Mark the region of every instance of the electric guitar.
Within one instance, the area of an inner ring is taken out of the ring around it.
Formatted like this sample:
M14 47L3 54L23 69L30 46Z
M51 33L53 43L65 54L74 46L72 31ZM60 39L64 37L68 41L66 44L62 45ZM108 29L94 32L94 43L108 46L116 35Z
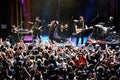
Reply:
M32 25L32 26L30 30L32 33L34 30L38 30L43 31L42 28L42 26L35 26L33 22L29 21L27 22Z
M92 26L88 28L83 28L85 29L81 28L76 28L76 34L78 34L85 30L88 30L94 28Z

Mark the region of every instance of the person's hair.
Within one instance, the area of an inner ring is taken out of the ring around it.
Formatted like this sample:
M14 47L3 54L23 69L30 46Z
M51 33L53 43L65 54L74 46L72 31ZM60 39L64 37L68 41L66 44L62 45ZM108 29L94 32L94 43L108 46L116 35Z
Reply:
M29 71L32 76L34 76L36 74L36 70L32 68L33 69L29 69L31 70Z
M83 19L83 16L80 16L79 19Z
M112 76L108 79L111 80L118 80L116 76Z

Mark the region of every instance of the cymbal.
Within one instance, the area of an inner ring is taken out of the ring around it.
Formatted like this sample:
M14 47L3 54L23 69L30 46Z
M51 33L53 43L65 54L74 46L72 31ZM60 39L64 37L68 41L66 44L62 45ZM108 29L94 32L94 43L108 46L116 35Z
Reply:
M80 22L78 20L74 20L74 22Z

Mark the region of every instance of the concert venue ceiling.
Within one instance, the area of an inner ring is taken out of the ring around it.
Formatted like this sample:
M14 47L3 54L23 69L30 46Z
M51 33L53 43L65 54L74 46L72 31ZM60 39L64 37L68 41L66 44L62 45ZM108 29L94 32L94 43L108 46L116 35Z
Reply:
M99 22L104 22L110 17L108 16L113 16L115 20L115 24L117 29L116 29L119 33L120 25L120 5L118 5L120 2L120 0L1 0L0 11L1 11L0 14L0 37L5 37L9 35L10 33L11 25L15 25L14 24L18 27L22 20L24 23L22 26L29 29L30 28L30 24L29 26L28 21L33 21L35 17L35 16L39 16L40 18L44 23L44 25L46 25L53 19L57 19L62 23L67 23L71 25L72 25L72 21L75 19L78 19L80 15L84 16L86 22L88 26L94 25Z

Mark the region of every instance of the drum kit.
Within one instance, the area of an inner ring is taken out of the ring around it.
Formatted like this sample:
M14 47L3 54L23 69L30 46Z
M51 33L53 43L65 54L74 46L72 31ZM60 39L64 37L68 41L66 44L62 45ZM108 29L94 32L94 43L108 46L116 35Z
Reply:
M105 23L101 23L103 22L99 23L95 25L94 24L94 29L92 33L96 38L102 40L100 39L107 41L108 41L108 38L110 42L111 41L116 38L116 31L115 31L112 29L116 26L111 26L113 27L109 26L111 27L105 26Z

